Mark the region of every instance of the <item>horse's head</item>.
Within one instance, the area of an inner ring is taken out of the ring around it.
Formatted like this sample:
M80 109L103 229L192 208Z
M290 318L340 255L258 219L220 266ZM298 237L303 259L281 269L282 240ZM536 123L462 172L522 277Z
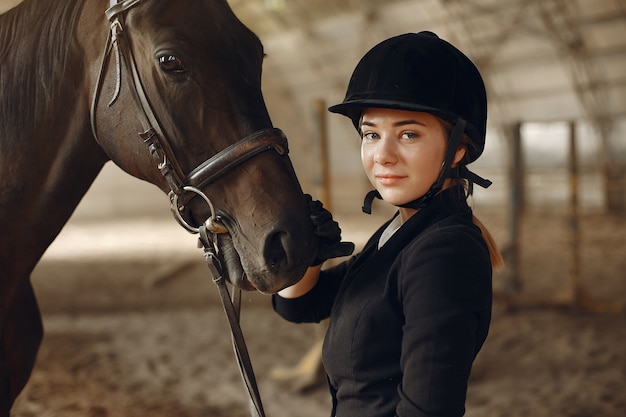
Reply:
M317 244L308 215L306 203L287 153L286 140L279 130L273 129L261 92L261 67L264 54L260 40L235 17L225 0L125 0L110 6L105 19L103 10L110 5L99 2L86 2L83 14L94 13L90 23L79 29L92 77L92 127L98 142L109 158L130 174L155 184L170 195L182 223L193 230L215 214L228 231L224 251L236 257L229 258L231 281L242 288L273 292L297 282L316 253ZM242 266L247 278L239 276ZM103 40L111 36L106 47ZM93 51L94 44L103 46Z

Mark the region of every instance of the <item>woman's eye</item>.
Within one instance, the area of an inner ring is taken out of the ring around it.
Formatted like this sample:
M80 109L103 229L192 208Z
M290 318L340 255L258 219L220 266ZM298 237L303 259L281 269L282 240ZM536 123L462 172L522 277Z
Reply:
M164 72L171 73L182 73L188 71L184 64L182 60L178 57L174 55L163 55L158 58L159 66Z
M407 139L414 139L418 137L418 135L414 132L405 132L402 134L402 138Z
M367 133L363 133L362 138L364 140L374 140L378 138L378 136L376 133L370 132L365 132Z

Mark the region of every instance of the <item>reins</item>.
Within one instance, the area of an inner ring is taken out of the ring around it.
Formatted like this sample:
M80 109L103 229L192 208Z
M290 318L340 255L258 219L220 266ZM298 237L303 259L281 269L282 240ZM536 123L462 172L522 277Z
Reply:
M190 232L199 234L199 246L203 248L205 258L212 278L218 289L223 307L230 327L233 347L248 399L250 415L254 417L265 417L259 391L247 348L240 325L240 309L241 289L233 287L232 296L227 287L228 275L227 268L223 268L224 259L220 249L220 241L229 231L219 220L214 206L211 201L201 189L225 174L230 170L257 155L268 150L276 151L280 155L286 155L288 151L287 139L281 130L273 128L258 131L219 152L200 164L185 176L147 98L124 27L123 13L139 4L142 0L110 0L110 7L105 13L110 23L110 31L104 50L102 61L93 96L90 111L91 124L94 137L98 142L96 116L100 93L111 53L114 52L116 61L115 90L108 106L113 106L121 92L122 66L125 66L134 100L140 112L140 121L144 130L138 134L146 145L159 170L167 182L171 190L169 194L172 212L178 223ZM186 206L195 197L201 197L210 208L210 217L199 226L192 225L184 216L188 210Z
M233 288L232 298L229 292L223 272L226 270L222 268L219 256L219 233L213 233L209 231L209 227L202 225L199 232L199 245L203 246L205 258L214 282L217 286L224 311L228 320L231 333L233 349L237 360L239 371L245 386L248 399L249 412L252 417L265 417L262 403L252 365L240 324L241 289Z

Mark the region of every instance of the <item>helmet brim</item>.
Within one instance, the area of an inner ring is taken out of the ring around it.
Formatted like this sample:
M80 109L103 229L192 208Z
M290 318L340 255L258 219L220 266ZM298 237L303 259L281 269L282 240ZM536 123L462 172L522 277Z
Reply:
M445 112L439 109L414 103L396 100L380 99L376 99L358 99L348 100L332 106L328 108L329 112L340 114L350 118L357 129L361 115L366 108L384 108L402 110L430 113L455 123L457 118L455 114Z

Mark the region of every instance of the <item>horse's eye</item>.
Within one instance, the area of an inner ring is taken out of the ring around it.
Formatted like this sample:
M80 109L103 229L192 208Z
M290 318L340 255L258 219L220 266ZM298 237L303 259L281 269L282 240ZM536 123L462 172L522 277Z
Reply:
M163 55L158 58L159 65L161 69L165 72L170 73L182 73L187 71L187 69L182 61L179 57L172 55Z

